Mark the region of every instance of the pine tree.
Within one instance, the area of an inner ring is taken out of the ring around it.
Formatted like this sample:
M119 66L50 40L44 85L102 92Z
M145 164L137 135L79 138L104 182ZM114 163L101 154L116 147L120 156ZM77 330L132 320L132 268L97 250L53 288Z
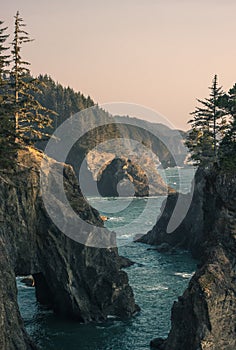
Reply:
M225 135L221 142L220 147L220 161L224 168L236 169L236 83L224 97L223 101L225 110L227 114L229 119L229 123L225 129Z
M200 107L196 107L194 112L190 114L194 117L187 123L190 123L192 128L189 134L186 144L189 148L193 159L197 163L205 164L209 162L215 162L217 159L217 152L219 144L219 141L222 136L222 132L225 121L225 112L220 103L223 93L222 87L218 87L217 75L215 75L212 84L209 88L210 89L210 93L209 97L203 100L198 99L196 100L200 103Z
M7 72L6 67L9 66L10 62L9 59L10 55L6 54L9 49L8 47L5 47L5 43L9 36L10 35L5 33L8 28L6 27L2 27L4 23L3 21L0 21L0 86L2 87L5 83L5 75Z
M29 68L30 64L22 59L21 54L22 45L23 45L32 41L29 36L28 32L25 31L25 24L18 11L15 17L15 27L12 52L13 58L13 66L11 72L11 80L13 104L15 109L14 116L14 124L17 136L17 142L30 143L47 136L47 129L51 124L51 119L48 114L53 113L39 103L33 96L32 91L40 92L38 85L40 84L39 80L31 77Z
M1 169L6 168L14 165L16 151L15 138L15 133L14 126L12 122L13 108L10 102L9 87L9 72L8 67L10 63L10 56L8 53L9 48L5 46L6 41L9 36L6 32L8 27L3 27L4 22L0 21L0 165Z

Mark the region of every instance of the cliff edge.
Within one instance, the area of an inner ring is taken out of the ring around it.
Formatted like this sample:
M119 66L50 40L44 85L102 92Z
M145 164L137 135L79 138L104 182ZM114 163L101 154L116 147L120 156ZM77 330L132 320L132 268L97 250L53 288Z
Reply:
M180 229L169 236L164 230L164 226L158 228L158 223L154 230L142 239L151 242L151 238L154 244L160 244L167 241L170 246L178 246L178 239L180 239L180 246L190 249L201 261L184 294L173 304L171 319L172 325L168 338L164 340L159 338L155 339L151 342L152 348L163 350L236 350L236 231L236 176L232 173L224 173L217 168L207 173L198 172L196 180L196 188L191 208Z
M40 167L43 154L35 149L31 148L19 151L19 164L15 169L8 172L2 171L0 175L0 265L1 270L0 279L0 348L6 350L21 350L36 349L25 331L18 307L15 276L33 275L35 281L36 297L39 302L49 306L54 312L63 317L67 317L82 322L87 322L105 320L109 314L122 317L130 316L138 310L134 300L133 292L128 283L128 278L125 272L120 270L119 256L116 248L107 248L101 249L89 247L76 242L66 236L53 224L44 207L40 187ZM64 184L66 195L74 210L78 214L85 220L95 225L87 234L87 240L96 237L96 227L101 228L103 224L97 212L89 206L82 196L75 176L71 167L64 164ZM53 186L57 187L58 172L61 164L47 157L55 173ZM102 238L112 242L114 238L109 231ZM59 198L52 198L58 202ZM78 227L78 231L84 228Z

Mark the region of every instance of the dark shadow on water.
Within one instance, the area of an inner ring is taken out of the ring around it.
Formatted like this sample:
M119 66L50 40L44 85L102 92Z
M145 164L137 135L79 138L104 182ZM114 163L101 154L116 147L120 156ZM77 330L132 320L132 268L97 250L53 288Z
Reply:
M166 336L170 328L170 313L172 304L185 289L192 274L196 266L196 261L192 259L187 252L178 252L175 254L161 254L153 250L147 251L148 246L138 243L130 243L119 248L121 255L126 256L137 263L125 270L128 274L130 283L134 291L136 300L141 308L141 312L131 319L125 321L117 319L109 319L106 323L88 324L87 325L63 320L54 315L51 311L46 308L42 307L36 302L34 288L27 287L20 282L19 278L17 279L18 291L18 297L21 314L24 319L26 328L28 332L37 344L44 350L107 350L111 349L116 350L149 350L149 343L152 338L158 336Z

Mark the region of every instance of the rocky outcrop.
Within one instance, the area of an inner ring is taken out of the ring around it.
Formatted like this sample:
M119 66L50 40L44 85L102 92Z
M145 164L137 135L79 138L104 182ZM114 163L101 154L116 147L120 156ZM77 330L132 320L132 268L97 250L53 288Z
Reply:
M0 349L7 350L19 349L22 350L36 350L36 348L26 333L20 314L18 307L17 300L17 290L15 280L15 276L8 253L7 253L5 244L3 239L0 235L0 326Z
M171 330L166 340L156 339L151 342L151 346L156 349L169 350L234 350L236 346L236 242L236 178L234 174L224 174L217 170L212 170L202 181L204 184L202 201L203 221L201 250L202 248L201 261L195 274L192 278L187 289L184 293L173 306L171 319L172 323ZM199 230L196 230L196 235L198 235Z
M166 185L154 166L146 171L140 166L136 163L132 162L130 159L122 157L123 158L116 158L111 161L107 163L102 167L98 173L97 180L98 189L101 195L106 197L110 196L114 197L119 196L131 196L142 197L152 195L166 195L168 191L168 186Z
M70 150L65 161L72 166L80 182L80 186L82 191L86 196L90 195L95 196L99 195L97 188L97 177L98 173L104 165L116 158L126 158L131 160L133 164L138 164L141 168L147 172L149 185L149 195L159 195L160 189L160 179L157 170L157 165L161 165L164 169L171 166L184 166L185 160L188 155L187 149L184 144L185 133L173 130L166 126L161 124L155 124L142 120L136 118L114 117L103 111L96 107L91 109L82 111L77 115L65 121L62 134L61 141L56 143L58 154L53 154L53 159L62 153L65 148L65 143L67 139L76 141ZM45 148L41 143L36 146ZM61 160L58 156L57 160Z
M199 258L202 253L202 245L204 241L203 220L204 222L203 202L206 183L205 182L205 172L200 169L195 176L195 183L193 197L189 192L188 194L174 193L170 193L166 200L163 202L161 210L162 215L152 229L146 234L137 239L137 241L151 245L157 246L157 250L162 250L162 246L166 243L165 247L169 246L171 250L174 248L188 249L194 257ZM178 198L181 202L183 207L190 201L191 205L185 217L177 229L170 233L167 233L167 227L171 217L173 214Z
M20 282L24 284L29 287L34 287L35 283L33 276L27 276L23 278L22 278Z
M70 239L53 224L44 207L39 183L40 179L39 170L43 155L33 149L19 151L19 164L16 169L8 173L1 172L0 191L0 246L1 250L0 261L1 268L0 283L0 313L1 317L0 338L0 348L6 350L16 349L21 350L34 348L25 331L18 309L15 276L33 275L35 283L36 295L39 302L47 305L59 315L83 322L106 320L108 315L127 317L135 313L139 309L134 301L133 293L128 283L128 278L125 272L120 270L119 256L116 248L109 248L100 249L87 246ZM53 186L57 188L58 172L64 165L64 186L67 198L76 213L84 220L95 225L89 231L83 232L89 242L99 239L104 239L109 247L109 242L113 243L114 237L110 232L99 230L103 225L98 213L89 206L82 196L72 168L47 158L54 173L53 180ZM57 202L59 208L63 209L60 205L60 198L55 190L55 195L50 199ZM61 209L61 216L64 221L69 220ZM82 227L78 227L78 232L85 229ZM104 235L97 238L97 232ZM51 184L43 184L47 187Z

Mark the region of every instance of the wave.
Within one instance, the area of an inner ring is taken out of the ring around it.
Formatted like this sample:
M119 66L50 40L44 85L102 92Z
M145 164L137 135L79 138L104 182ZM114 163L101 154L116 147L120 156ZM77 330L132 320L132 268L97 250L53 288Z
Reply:
M94 202L101 201L119 201L132 200L139 201L139 200L143 201L147 201L151 198L152 199L158 198L162 198L165 196L163 195L158 195L160 196L154 195L156 196L151 195L149 196L138 197L132 196L128 196L110 197L87 197L88 200L91 200L91 202L96 201Z
M187 167L181 166L176 166L172 167L168 167L162 170L166 170L179 169L184 169Z
M161 285L157 285L155 286L146 286L145 289L147 291L158 291L166 290L170 289L166 286Z
M110 221L117 222L121 222L125 220L125 218L123 217L109 217L108 221L109 220Z
M174 273L175 276L179 276L183 278L189 279L190 278L194 275L194 272L190 273L182 272L178 272Z
M120 239L130 238L134 236L134 234L120 234L122 235L118 235L117 238Z
M18 289L35 289L35 287L29 286L26 285L21 282L18 282L17 285Z

